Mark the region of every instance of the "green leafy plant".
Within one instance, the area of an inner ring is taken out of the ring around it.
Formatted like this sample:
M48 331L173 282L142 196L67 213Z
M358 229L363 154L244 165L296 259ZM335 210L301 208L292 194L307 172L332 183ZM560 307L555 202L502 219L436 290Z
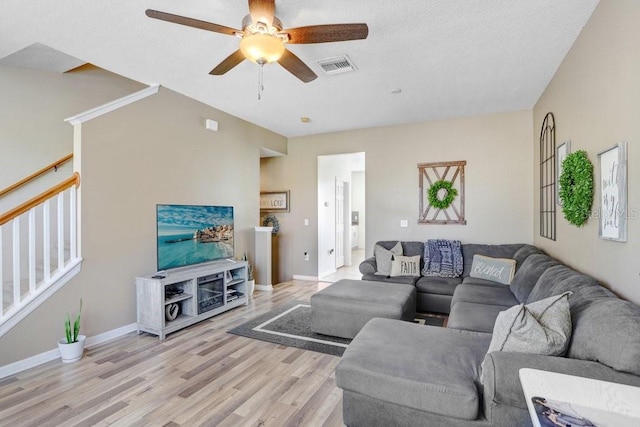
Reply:
M440 180L433 183L430 187L427 192L427 198L430 205L436 208L441 209L445 209L449 207L455 199L458 193L458 192L453 186L452 181ZM443 198L439 198L439 193L441 189L447 191Z
M82 305L82 298L80 301L80 307L72 327L70 317L67 312L65 323L65 334L67 343L73 343L78 341L80 326L80 321Z
M562 209L564 217L570 223L579 227L585 223L590 215L594 194L593 165L584 150L580 150L570 154L566 157L562 163L562 172L559 179L560 188L559 191L559 196L562 202Z

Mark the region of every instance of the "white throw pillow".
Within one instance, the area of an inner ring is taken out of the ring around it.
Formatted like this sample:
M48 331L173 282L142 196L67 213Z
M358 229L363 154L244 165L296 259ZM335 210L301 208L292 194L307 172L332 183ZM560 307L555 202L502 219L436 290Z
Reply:
M568 298L571 292L566 292L561 295L554 296L525 305L521 304L510 308L505 311L499 313L494 326L492 339L487 353L495 351L502 351L557 356L563 355L566 351L571 337L572 327Z
M411 257L405 256L394 256L392 262L390 276L393 277L403 276L407 276L420 277L420 255L412 256Z
M483 279L509 285L513 279L515 271L516 263L515 259L501 258L494 258L481 255L474 255L470 273L470 277Z
M383 247L377 244L374 249L374 255L376 260L377 270L375 274L378 275L389 276L391 272L392 259L393 255L403 255L403 251L402 247L401 242L398 241L396 245L390 250L388 250Z

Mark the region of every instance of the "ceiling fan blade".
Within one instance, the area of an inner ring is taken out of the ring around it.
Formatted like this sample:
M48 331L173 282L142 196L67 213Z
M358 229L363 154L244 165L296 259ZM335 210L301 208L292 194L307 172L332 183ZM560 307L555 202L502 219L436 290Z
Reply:
M225 59L212 70L209 74L214 75L222 75L229 71L245 59L245 58L241 51L237 50Z
M151 9L147 9L145 13L148 17L165 21L178 24L210 31L230 35L235 35L239 30L217 24L168 13Z
M248 0L249 9L252 20L253 23L262 22L269 25L272 25L274 19L275 13L275 0Z
M278 63L295 76L305 83L312 81L317 78L317 75L301 60L294 54L286 48L282 56L278 61Z
M355 24L338 24L318 25L293 28L283 31L289 34L289 39L288 43L293 44L304 44L319 43L334 42L352 40L366 39L368 35L368 28L367 24L361 23Z

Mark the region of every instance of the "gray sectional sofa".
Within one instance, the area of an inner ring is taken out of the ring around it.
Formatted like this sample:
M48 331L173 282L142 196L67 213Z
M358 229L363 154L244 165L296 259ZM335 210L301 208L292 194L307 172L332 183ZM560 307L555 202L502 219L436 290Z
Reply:
M498 258L511 258L516 260L516 270L529 255L542 252L534 246L526 244L508 244L496 245L474 244L463 244L461 248L464 262L464 266L462 276L457 278L435 277L391 277L377 274L376 257L367 258L360 264L359 269L362 274L362 280L410 284L416 286L417 296L417 312L449 313L454 292L457 286L461 284L495 285L495 283L486 280L470 277L470 273L474 255L483 255ZM415 241L401 241L404 256L424 255L424 243ZM399 241L380 241L375 244L387 249L392 249ZM421 257L421 269L425 266Z
M422 303L429 309L430 294L435 288L450 301L450 312L447 328L424 326L402 321L376 318L368 322L348 347L336 369L336 383L343 391L344 422L348 426L511 426L531 425L518 374L520 368L531 368L587 377L640 387L640 307L619 298L592 278L568 267L529 245L463 245L466 273L473 259L466 259L469 254L480 253L503 257L510 253L517 261L517 271L510 286L469 278L468 274L450 285L454 290L446 293L439 287L420 286L421 278L414 281L418 294L423 293ZM527 304L567 292L572 292L568 299L573 333L563 356L549 356L501 351L488 352L497 314L517 304ZM376 280L366 273L362 279Z

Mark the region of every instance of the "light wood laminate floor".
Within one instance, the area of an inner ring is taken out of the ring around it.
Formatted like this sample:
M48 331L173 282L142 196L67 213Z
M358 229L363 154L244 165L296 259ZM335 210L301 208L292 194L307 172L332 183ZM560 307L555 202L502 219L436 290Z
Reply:
M334 370L339 357L278 345L229 334L225 331L290 300L307 300L328 283L292 281L277 285L272 293L256 291L250 305L237 308L170 335L163 341L150 334L131 334L87 349L82 360L71 365L53 361L0 381L0 425L5 426L200 426L342 426L342 391L335 386Z

